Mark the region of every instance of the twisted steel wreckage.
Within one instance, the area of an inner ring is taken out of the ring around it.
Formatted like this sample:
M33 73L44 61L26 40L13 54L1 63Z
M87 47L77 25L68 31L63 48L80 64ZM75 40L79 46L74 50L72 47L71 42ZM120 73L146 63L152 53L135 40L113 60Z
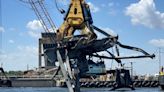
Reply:
M22 1L30 4L36 15L40 21L44 29L45 33L42 33L42 37L39 41L39 60L41 65L41 57L43 56L45 61L47 65L51 65L55 66L55 62L59 62L58 72L59 71L61 71L65 80L66 84L68 88L69 92L80 92L80 84L79 79L86 75L98 74L102 74L106 72L105 70L103 71L97 71L95 72L93 67L90 67L90 65L98 65L100 69L101 67L103 70L105 66L103 62L96 63L90 58L94 57L108 59L113 59L119 63L122 67L121 59L142 58L146 58L144 57L152 58L156 56L152 55L139 48L130 46L124 45L118 41L118 36L114 36L93 25L93 22L89 6L85 1L86 0L70 0L70 3L68 11L66 12L62 9L57 8L62 14L65 13L64 21L62 25L58 28L57 29L45 6L43 0L20 0ZM113 90L114 89L125 87L128 87L134 89L132 83L129 72L130 71L125 69L121 68L123 69L110 70L110 72L115 74L116 76L116 85L113 86ZM144 55L138 56L133 56L123 57L119 55L119 47L126 49L137 51L142 53ZM99 39L97 39L97 35L96 35L95 31L99 32L105 36L105 38ZM117 56L116 56L108 50L113 47L114 47L116 48ZM107 56L102 56L97 53L102 51L106 51L109 55ZM80 35L78 35L74 34L76 30L81 31ZM50 32L49 30L53 30L55 32ZM54 75L54 76L58 73L55 73ZM65 62L66 66L64 64Z

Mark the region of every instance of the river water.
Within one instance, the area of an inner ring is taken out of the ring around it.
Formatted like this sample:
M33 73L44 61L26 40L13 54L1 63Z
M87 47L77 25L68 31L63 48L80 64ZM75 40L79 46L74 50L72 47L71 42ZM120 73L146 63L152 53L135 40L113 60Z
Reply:
M40 88L39 87L37 88L28 87L26 88L21 87L23 88L0 88L0 92L68 92L67 88L51 87L53 88ZM161 89L157 87L155 88L135 88L137 89L133 91L129 89L120 89L116 91L110 91L110 88L83 88L82 87L81 92L164 92L164 91L160 90Z

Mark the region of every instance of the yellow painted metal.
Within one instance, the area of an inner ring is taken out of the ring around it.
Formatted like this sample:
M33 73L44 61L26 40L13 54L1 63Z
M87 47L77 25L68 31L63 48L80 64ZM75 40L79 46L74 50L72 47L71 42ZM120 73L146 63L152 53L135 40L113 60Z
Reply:
M78 27L82 24L84 20L82 10L81 3L83 2L80 0L72 0L70 10L66 20L70 26L74 26Z
M91 37L95 37L92 35L95 35L95 32L94 34L92 29L91 31L87 26L87 25L84 21L84 17L85 17L83 13L82 5L86 5L84 6L89 7L87 3L83 0L71 0L70 6L66 17L63 24L60 27L57 31L57 40L59 41L63 39L64 38L68 38L72 37L76 29L81 30L81 34L84 35L88 36L89 40L90 38Z
M160 75L164 75L164 72L160 72L159 71Z

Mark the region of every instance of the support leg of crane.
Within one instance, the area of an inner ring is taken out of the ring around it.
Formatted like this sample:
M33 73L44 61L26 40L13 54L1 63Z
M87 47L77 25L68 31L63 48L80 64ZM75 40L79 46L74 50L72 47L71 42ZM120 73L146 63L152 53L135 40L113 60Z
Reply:
M110 90L115 90L121 88L132 88L130 89L135 90L134 85L133 87L132 81L130 77L129 70L121 69L117 69L115 70L116 76L116 82L115 80L116 84L112 86L114 87Z
M74 91L76 92L80 92L80 85L79 78L80 80L79 74L79 70L77 66L77 60L74 65L75 65L74 69L76 72L74 74L74 78L75 76L74 80L72 74L73 74L71 68L68 55L68 51L66 49L65 51L66 60L66 64L68 72L68 73L70 77L74 82L75 88L74 86Z
M73 78L72 75L71 67L70 64L68 54L67 48L65 51L66 63L67 68L68 72L69 75L71 79Z
M80 78L78 73L76 76L75 74L76 79L75 80L75 86L74 91L76 92L80 92L80 84L79 80Z
M70 79L67 72L63 62L63 59L62 58L59 50L57 50L56 54L57 52L57 58L59 62L60 67L64 77L66 83L68 88L69 92L74 92L74 89Z
M80 92L80 84L79 80L80 80L79 72L79 68L77 66L77 62L76 60L73 68L74 68L74 80L75 84L74 82L75 86L74 91L76 92Z

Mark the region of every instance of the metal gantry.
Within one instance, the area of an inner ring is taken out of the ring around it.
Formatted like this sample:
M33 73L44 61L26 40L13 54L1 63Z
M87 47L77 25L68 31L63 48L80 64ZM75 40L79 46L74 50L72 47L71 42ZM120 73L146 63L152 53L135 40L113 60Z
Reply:
M52 29L54 33L56 31L56 27L55 24L50 16L50 15L47 10L43 2L45 1L43 0L28 0L28 2L31 6L39 20L42 25L43 29L47 32L50 32Z

